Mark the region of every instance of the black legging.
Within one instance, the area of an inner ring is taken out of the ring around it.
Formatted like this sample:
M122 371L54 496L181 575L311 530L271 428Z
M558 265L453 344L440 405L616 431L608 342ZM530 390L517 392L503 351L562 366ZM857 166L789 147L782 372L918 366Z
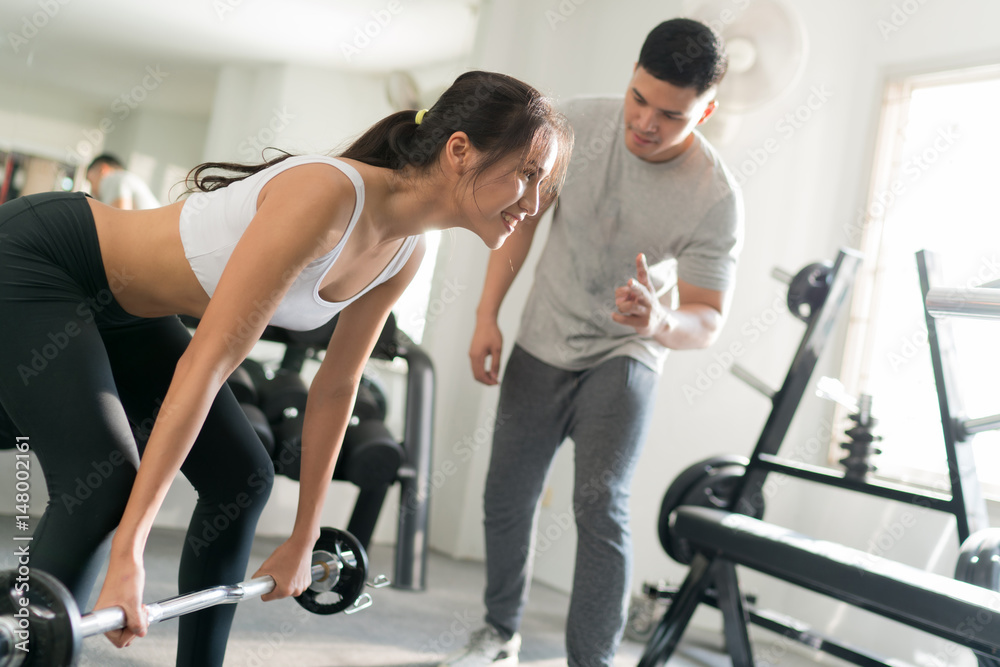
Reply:
M30 565L59 577L85 607L103 562L103 546L119 523L135 477L141 450L172 377L175 366L191 337L176 317L149 319L130 316L113 297L130 276L105 275L93 217L83 194L48 193L19 198L0 206L0 406L8 414L0 420L28 440L40 462L48 489L49 503L33 534ZM181 470L197 491L198 499L183 547L179 572L179 593L217 585L237 583L245 578L256 523L269 495L274 475L271 461L229 388L222 388L195 443ZM221 665L236 606L223 604L180 619L177 665Z

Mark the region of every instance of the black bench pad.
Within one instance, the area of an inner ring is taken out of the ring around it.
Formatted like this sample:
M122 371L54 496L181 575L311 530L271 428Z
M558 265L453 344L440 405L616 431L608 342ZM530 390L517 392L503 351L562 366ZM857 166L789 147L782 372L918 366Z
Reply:
M743 515L703 507L683 506L674 511L671 524L675 534L709 557L719 557L901 622L991 656L1000 656L1000 593L896 562L839 544L814 538Z

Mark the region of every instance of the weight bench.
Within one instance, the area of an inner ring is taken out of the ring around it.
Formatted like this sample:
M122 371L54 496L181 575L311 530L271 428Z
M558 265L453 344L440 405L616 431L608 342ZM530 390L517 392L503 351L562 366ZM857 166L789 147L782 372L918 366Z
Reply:
M867 610L972 649L982 656L999 657L1000 649L1000 593L909 566L836 543L820 540L741 514L703 507L681 506L671 515L672 530L696 551L689 577L672 602L669 614L693 613L707 582L713 580L723 617L727 644L735 667L754 664L747 633L748 611L739 589L734 565L741 565ZM649 644L671 640L668 636L654 637ZM662 624L663 636L670 624Z
M976 420L965 420L950 359L954 352L948 328L932 316L932 310L1000 319L1000 297L980 289L940 295L931 292L941 275L932 254L922 251L916 257L949 472L950 494L868 477L868 465L848 466L851 457L842 461L844 472L783 458L777 455L859 262L857 256L842 250L828 277L829 293L811 303L806 332L780 390L764 392L772 401L772 409L751 458L744 464L726 456L697 464L681 474L665 495L660 517L660 540L668 554L691 567L679 590L649 587L655 596L673 599L646 645L639 667L662 665L671 656L699 603L715 604L722 612L726 642L735 667L754 665L747 626L751 622L819 650L864 667L884 667L897 663L822 635L792 619L783 619L749 605L739 589L736 566L741 565L964 646L975 652L981 667L1000 667L1000 567L996 534L988 531L988 516L967 439L977 431L1000 427L1000 415ZM764 481L771 472L953 514L961 547L955 579L931 573L835 543L816 539L759 520L763 513ZM857 424L868 409L859 398Z

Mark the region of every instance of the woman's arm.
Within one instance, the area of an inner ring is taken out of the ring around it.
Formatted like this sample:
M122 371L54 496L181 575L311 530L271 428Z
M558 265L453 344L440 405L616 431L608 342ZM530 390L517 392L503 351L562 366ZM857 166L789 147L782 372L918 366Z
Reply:
M338 172L297 166L273 179L259 203L258 210L233 253L186 352L181 357L144 452L124 514L112 542L109 572L95 609L114 605L124 607L129 628L107 634L120 647L146 632L145 616L139 613L143 586L142 555L151 526L169 487L192 446L222 384L253 347L282 298L303 268L335 246L354 208L354 189L349 180ZM295 171L295 179L284 177Z
M322 364L309 389L302 436L299 498L292 534L262 565L253 577L270 574L276 581L275 590L261 597L264 601L300 593L311 584L310 563L313 547L320 534L320 516L346 430L351 416L359 383L365 366L392 308L419 268L424 252L424 242L422 237L409 259L400 272L347 307L340 315Z

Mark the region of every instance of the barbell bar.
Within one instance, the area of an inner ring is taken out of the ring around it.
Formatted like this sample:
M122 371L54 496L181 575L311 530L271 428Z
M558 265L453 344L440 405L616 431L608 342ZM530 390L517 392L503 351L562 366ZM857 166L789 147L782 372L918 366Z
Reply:
M29 571L28 575L17 578L17 570L0 574L0 602L14 610L0 615L0 667L14 667L75 665L83 638L122 629L127 626L124 610L119 607L108 607L81 616L71 594L57 579L41 571ZM372 597L363 591L364 587L380 588L390 583L382 574L371 582L367 582L368 562L363 546L347 531L323 528L312 557L311 586L295 600L309 611L319 614L345 613L353 614L372 605ZM269 574L236 584L218 586L166 599L145 605L149 624L154 624L221 604L232 604L264 595L274 590L275 582ZM37 603L27 604L19 598L30 593ZM323 596L330 592L338 597L332 602L325 602ZM22 642L31 642L32 634L36 635L34 645L18 648ZM13 583L20 580L27 583L27 587Z
M932 288L928 290L925 302L929 314L935 317L957 316L990 319L1000 319L1000 289L993 287L978 287L976 288Z

